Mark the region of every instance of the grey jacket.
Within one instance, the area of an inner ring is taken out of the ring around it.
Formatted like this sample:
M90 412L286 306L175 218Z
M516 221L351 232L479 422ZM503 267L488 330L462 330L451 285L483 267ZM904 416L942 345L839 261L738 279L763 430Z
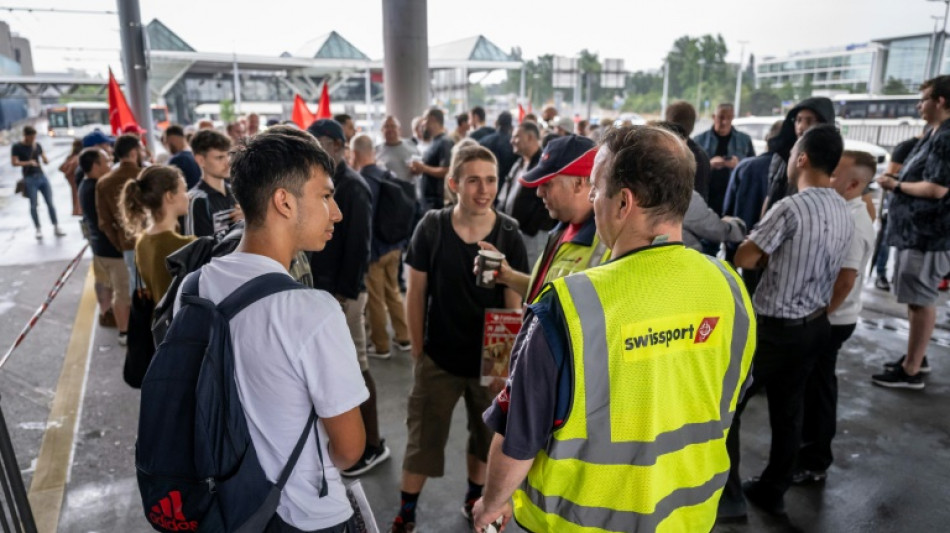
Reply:
M693 190L691 200L683 222L683 242L687 247L697 250L701 250L700 239L716 242L739 242L743 240L747 230L743 221L737 218L721 218L708 206L699 193Z

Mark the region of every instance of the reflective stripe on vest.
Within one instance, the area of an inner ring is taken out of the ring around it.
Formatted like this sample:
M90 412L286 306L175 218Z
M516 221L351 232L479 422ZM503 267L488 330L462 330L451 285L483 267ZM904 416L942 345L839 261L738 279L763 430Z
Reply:
M588 275L578 274L554 283L560 297L569 295L583 332L583 390L587 438L552 439L547 450L540 454L529 478L515 495L516 515L525 526L540 531L582 531L604 531L653 531L676 510L707 503L707 510L693 509L694 513L705 512L703 519L715 520L715 503L728 475L728 460L722 469L695 486L677 486L657 502L641 502L645 508L652 504L652 512L641 512L596 506L586 506L557 495L543 493L544 487L533 487L529 481L545 479L545 468L553 462L575 462L576 484L584 484L582 469L609 466L630 470L634 475L649 478L645 470L655 466L666 455L681 452L688 447L721 446L731 423L739 382L755 347L747 345L754 322L750 319L751 305L734 274L718 260L708 258L728 281L735 308L730 346L731 356L723 378L717 420L686 424L673 430L657 434L652 440L614 442L611 436L610 394L609 353L605 312L596 288ZM708 503L712 499L712 517L708 516Z

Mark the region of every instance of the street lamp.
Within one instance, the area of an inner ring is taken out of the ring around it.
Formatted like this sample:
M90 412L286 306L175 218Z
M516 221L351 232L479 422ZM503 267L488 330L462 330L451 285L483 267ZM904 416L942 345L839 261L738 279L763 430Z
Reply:
M936 63L931 65L932 70L930 78L936 77L939 74L943 60L944 53L947 22L947 18L950 13L950 0L927 0L930 2L941 2L945 3L945 13L943 19L943 29L938 38L934 41L935 46L939 46L939 49L934 52L936 59Z
M750 41L739 41L741 46L740 56L739 60L737 78L734 106L734 110L735 116L739 117L740 109L741 92L743 69L744 53L745 45Z
M703 68L705 64L705 60L701 58L698 61L699 67L699 73L697 90L697 94L696 107L697 113L701 113L700 107L701 99ZM946 1L950 2L950 0Z

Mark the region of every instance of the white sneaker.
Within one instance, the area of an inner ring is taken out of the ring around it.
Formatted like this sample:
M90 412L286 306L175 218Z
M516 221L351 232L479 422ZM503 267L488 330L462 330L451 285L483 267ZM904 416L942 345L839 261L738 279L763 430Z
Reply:
M127 332L119 332L118 335L118 342L119 346L127 346Z
M66 235L66 233L57 225L55 226L54 227L54 235L58 237L62 237Z
M370 343L367 347L367 356L378 359L391 359L392 355L391 351L383 352L377 352L375 346Z
M395 340L394 339L393 344L399 350L407 352L411 351L412 347L411 342L407 341L404 342Z
M40 228L36 228L35 234L35 238L38 240L42 240L43 238L42 230Z

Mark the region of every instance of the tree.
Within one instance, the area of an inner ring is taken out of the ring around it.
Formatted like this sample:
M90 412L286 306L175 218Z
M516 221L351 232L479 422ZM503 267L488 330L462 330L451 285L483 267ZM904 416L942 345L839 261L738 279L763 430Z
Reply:
M912 93L903 82L893 77L888 77L887 81L881 92L885 95L904 95Z
M234 104L232 100L227 99L220 101L220 119L225 123L229 123L235 120Z

